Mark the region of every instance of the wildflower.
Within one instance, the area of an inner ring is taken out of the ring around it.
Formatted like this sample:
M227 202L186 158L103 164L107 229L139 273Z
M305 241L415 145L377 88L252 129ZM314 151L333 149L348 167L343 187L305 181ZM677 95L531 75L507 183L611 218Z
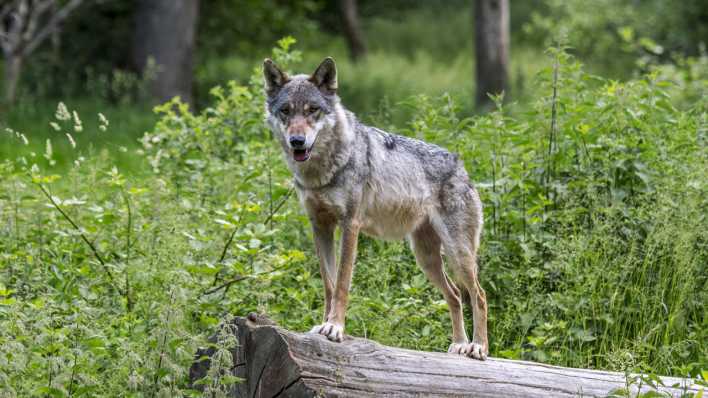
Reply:
M45 151L45 158L49 160L52 158L53 154L53 150L50 138L46 140Z
M74 126L74 130L77 132L81 132L83 130L82 123L82 122L79 117L77 112L75 111L73 111Z
M46 145L45 152L44 156L47 160L50 166L55 166L56 162L53 158L53 149L50 138L46 140Z
M76 148L76 143L72 135L68 133L66 133L66 135L72 147L72 148Z
M50 126L56 131L60 131L61 129L61 127L55 122L50 122Z
M107 126L109 125L109 122L107 118L102 113L98 113L99 120L100 124Z
M66 121L71 119L71 116L66 106L63 102L59 102L55 115L55 118L62 121Z

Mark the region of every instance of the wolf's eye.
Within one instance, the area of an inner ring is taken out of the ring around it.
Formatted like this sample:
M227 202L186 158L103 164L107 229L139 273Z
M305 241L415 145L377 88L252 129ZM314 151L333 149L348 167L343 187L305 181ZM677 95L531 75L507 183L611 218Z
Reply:
M291 110L287 107L284 107L280 109L280 113L285 116L289 115L290 111Z
M308 110L309 115L310 114L313 114L320 110L320 108L316 106L310 106Z

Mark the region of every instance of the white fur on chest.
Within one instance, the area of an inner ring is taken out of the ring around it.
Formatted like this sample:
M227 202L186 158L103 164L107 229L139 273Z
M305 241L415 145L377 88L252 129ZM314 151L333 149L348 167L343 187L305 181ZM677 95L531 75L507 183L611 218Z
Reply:
M366 185L359 203L358 216L362 227L361 231L370 236L390 240L403 239L414 230L432 212L434 205L434 201L427 185L423 184L417 184L411 181L381 181L373 178ZM344 188L335 188L320 191L304 190L300 193L301 203L311 216L320 217L334 217L338 223L345 217L349 217L347 205L351 202L351 191Z

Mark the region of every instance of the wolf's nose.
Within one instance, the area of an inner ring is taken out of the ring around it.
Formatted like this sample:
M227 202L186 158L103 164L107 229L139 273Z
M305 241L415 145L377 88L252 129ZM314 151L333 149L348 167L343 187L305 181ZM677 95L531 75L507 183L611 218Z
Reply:
M297 148L301 147L305 145L306 140L304 136L291 136L289 140L292 147Z

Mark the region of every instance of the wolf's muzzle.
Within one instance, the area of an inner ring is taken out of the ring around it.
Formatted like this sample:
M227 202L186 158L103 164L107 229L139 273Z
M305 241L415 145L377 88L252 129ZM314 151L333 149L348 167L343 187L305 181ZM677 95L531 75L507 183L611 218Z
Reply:
M303 136L292 136L289 138L289 142L291 146L291 147L295 149L304 147L306 142L306 138Z

